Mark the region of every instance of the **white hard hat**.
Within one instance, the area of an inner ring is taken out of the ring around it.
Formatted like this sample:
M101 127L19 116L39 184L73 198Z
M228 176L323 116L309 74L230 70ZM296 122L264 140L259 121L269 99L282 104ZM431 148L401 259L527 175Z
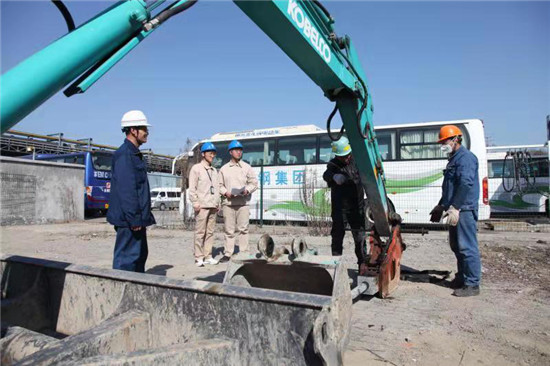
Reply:
M126 112L123 116L121 122L121 128L130 127L147 126L147 127L151 126L148 122L146 117L144 113L142 111L138 110L133 110Z

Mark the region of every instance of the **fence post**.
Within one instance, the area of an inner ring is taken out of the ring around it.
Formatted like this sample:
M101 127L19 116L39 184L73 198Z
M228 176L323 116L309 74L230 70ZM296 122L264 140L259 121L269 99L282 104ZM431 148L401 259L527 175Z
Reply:
M264 173L264 168L263 163L260 167L260 227L263 227L263 211L264 213L263 206L263 193Z

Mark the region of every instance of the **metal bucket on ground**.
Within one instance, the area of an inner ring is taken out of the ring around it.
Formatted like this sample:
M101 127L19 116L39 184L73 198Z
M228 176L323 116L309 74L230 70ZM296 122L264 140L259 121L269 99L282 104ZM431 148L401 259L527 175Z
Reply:
M2 292L1 310L2 322L2 337L0 344L3 364L33 365L60 364L97 365L137 364L156 365L167 364L208 365L340 365L349 334L352 304L346 268L331 257L313 256L305 250L298 252L300 245L297 241L297 250L273 259L257 254L244 258L244 254L237 256L230 264L223 284L196 280L188 281L172 279L162 276L94 268L86 266L15 256L4 256L0 261Z

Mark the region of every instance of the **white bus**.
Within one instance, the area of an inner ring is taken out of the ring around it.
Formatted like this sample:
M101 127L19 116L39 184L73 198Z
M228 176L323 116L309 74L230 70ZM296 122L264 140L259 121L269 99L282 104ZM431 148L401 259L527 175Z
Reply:
M214 134L210 139L199 142L193 149L193 155L198 158L200 145L205 141L214 142L218 152L214 165L219 168L229 160L227 145L234 139L238 139L244 146L243 159L253 166L261 180L260 170L263 169L263 190L253 193L251 201L251 220L261 219L271 221L305 221L311 213L330 216L330 192L322 177L328 163L333 157L330 140L325 129L312 125L297 126L274 128ZM447 124L454 124L460 127L464 135L463 144L478 157L481 193L479 204L479 220L489 219L490 210L488 203L486 149L483 123L478 119L383 126L375 127L379 147L384 163L388 196L406 224L428 224L430 211L440 200L443 173L447 160L437 143L440 126Z
M549 168L549 145L519 145L517 146L508 146L488 147L487 151L489 186L489 197L492 217L506 216L519 217L529 215L545 215L548 211L548 198L550 189Z

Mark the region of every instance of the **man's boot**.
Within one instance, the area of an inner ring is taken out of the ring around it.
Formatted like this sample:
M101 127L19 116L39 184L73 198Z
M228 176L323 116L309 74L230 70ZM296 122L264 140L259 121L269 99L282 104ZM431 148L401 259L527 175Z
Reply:
M480 291L479 286L470 286L466 285L461 288L458 289L453 292L453 295L459 297L463 297L476 296L480 294Z
M464 284L463 280L455 276L455 277L452 281L448 283L448 287L452 289L459 289L463 287L464 285Z

